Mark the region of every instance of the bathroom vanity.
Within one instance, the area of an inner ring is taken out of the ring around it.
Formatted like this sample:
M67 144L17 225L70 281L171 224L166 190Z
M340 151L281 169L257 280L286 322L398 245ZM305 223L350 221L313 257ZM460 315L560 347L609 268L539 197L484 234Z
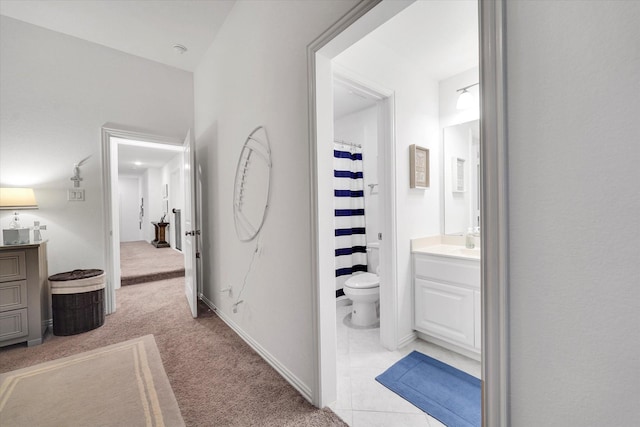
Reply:
M430 238L412 240L412 251L414 306L414 328L421 338L478 360L481 352L481 328L480 249L467 249L442 235Z

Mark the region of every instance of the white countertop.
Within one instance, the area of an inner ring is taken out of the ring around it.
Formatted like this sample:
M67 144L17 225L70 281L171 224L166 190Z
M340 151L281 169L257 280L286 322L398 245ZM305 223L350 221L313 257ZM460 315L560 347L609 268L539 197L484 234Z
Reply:
M464 246L463 241L459 236L433 236L425 238L411 239L411 251L412 253L433 255L472 260L481 260L481 251L479 246L470 250Z

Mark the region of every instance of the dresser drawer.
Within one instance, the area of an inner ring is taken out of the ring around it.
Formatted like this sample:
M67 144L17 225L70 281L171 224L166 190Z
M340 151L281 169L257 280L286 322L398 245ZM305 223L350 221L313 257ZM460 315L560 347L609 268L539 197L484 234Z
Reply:
M26 260L24 251L13 251L9 252L3 252L0 256L0 282L6 282L26 279Z
M0 313L0 341L2 341L27 336L29 332L27 314L27 309L22 309L14 310Z
M25 279L20 281L16 281L0 283L0 312L18 309L27 307L27 283Z
M416 255L414 258L414 274L419 277L452 283L461 284L480 289L480 263L476 261L457 259L447 257L429 256Z

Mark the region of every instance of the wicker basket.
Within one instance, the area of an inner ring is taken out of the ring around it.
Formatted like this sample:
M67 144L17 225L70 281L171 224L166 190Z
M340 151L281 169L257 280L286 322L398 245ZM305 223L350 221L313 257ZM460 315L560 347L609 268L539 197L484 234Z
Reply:
M93 269L89 270L78 270L57 274L49 277L49 283L51 287L53 319L53 334L61 336L74 335L94 329L103 325L105 318L104 300L105 276L102 270Z

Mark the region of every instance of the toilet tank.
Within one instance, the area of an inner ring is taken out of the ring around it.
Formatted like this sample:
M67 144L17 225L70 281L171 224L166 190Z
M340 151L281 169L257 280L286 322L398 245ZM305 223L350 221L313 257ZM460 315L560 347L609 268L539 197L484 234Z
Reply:
M379 266L379 242L373 242L367 243L367 266L368 272L376 273Z

